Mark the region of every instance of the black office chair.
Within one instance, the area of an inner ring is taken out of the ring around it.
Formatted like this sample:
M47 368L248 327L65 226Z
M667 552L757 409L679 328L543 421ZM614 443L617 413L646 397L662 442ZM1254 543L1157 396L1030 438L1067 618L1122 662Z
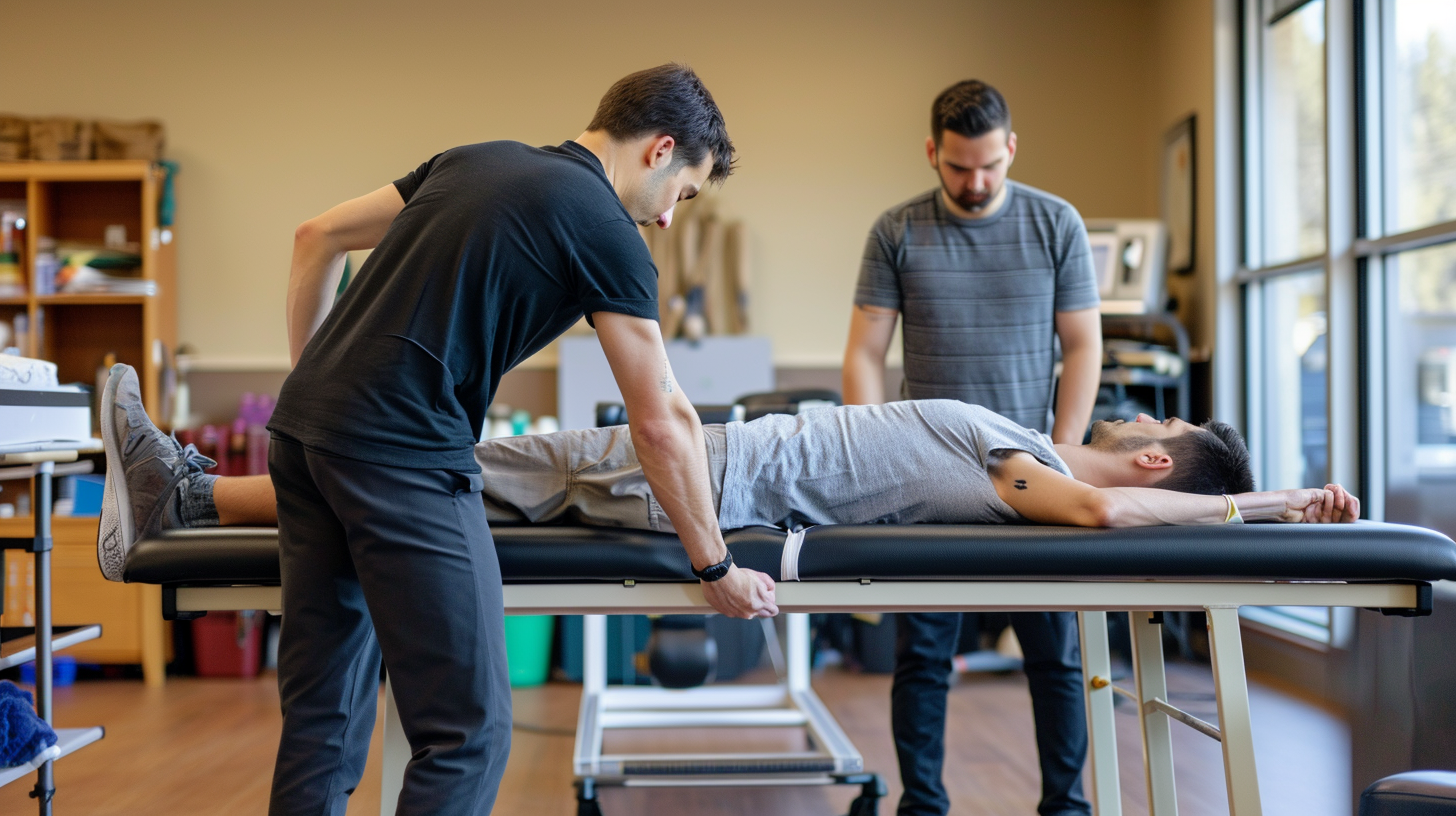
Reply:
M737 404L730 405L694 405L702 424L723 424L745 418L743 408ZM625 406L621 403L611 402L598 402L595 407L595 426L599 428L627 424L628 420Z
M1361 793L1358 816L1451 816L1456 813L1456 773L1444 771L1413 771L1384 778L1370 785Z
M841 404L840 393L825 389L792 389L780 391L753 393L739 397L735 403L743 407L745 421L751 421L768 414L776 413L793 415L798 413L802 407L827 403L836 406Z

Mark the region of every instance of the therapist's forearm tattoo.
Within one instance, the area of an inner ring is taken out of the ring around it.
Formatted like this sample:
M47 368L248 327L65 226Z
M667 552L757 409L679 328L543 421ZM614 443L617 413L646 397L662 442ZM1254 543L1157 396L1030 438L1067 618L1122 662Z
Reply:
M664 393L672 393L674 390L673 380L669 363L665 358L659 385L660 390Z

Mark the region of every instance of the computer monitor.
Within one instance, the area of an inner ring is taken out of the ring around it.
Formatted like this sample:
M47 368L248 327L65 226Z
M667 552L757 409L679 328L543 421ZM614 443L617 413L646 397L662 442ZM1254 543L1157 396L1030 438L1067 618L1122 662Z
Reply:
M1149 219L1089 219L1086 223L1096 278L1101 299L1101 312L1108 314L1142 314L1165 311L1166 306L1165 274L1167 245L1166 230L1161 221Z

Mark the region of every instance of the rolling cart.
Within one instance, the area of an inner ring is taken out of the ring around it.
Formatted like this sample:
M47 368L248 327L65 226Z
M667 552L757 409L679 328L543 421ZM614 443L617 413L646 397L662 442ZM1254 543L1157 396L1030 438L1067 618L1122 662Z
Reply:
M80 444L65 449L0 451L0 465L29 464L34 466L36 495L33 505L33 536L0 537L0 548L27 551L35 555L35 627L7 628L0 632L0 670L35 660L35 691L37 714L48 724L52 724L53 651L101 636L101 626L94 625L56 629L51 624L51 548L52 479L55 463L76 460L80 450L100 450L100 439L93 448ZM0 769L0 787L36 772L36 783L30 794L38 803L38 812L43 816L51 814L55 789L53 767L55 761L103 738L105 729L99 727L57 729L58 742L25 765Z

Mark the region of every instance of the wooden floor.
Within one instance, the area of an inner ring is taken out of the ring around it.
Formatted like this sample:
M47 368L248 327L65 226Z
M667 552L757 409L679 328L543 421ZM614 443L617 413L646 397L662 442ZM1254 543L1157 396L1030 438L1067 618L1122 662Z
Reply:
M209 814L220 816L264 813L280 720L274 677L267 675L254 681L171 678L163 689L147 689L138 681L94 681L57 691L56 706L60 726L105 725L108 737L57 764L57 814ZM969 677L951 690L947 777L955 813L1015 816L1034 815L1039 783L1025 680L1019 675ZM1344 816L1349 813L1348 732L1341 718L1255 679L1251 686L1259 775L1268 816ZM514 747L495 813L540 816L574 816L570 759L580 690L578 685L557 683L516 691ZM690 813L831 816L844 813L858 789L834 788L603 790L605 816ZM884 775L891 790L879 813L890 816L899 793L888 721L889 677L828 670L815 677L815 688L864 755L867 767ZM1174 725L1179 807L1181 816L1227 813L1219 744L1190 730ZM721 731L684 739L667 733L637 732L608 742L608 749L798 750L803 744L796 734L765 728L729 742ZM1129 705L1118 707L1119 753L1125 813L1147 813L1136 715ZM1169 665L1172 702L1210 721L1217 720L1207 667ZM376 729L367 771L348 814L379 814L380 732ZM29 814L36 806L26 795L32 780L0 788L0 814Z

